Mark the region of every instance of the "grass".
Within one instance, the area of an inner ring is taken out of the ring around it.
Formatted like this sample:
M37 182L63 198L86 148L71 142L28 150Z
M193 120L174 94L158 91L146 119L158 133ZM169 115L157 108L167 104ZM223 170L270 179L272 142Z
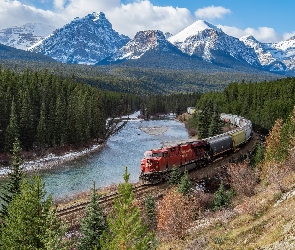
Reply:
M289 185L285 185L287 193L282 194L280 190L275 184L270 184L266 186L262 183L256 187L256 195L242 199L237 196L232 209L234 216L228 216L227 220L221 219L225 217L228 210L219 211L218 213L209 213L211 216L204 219L208 222L206 227L196 226L186 238L185 241L171 241L160 246L158 250L175 249L224 249L278 249L295 249L295 192L291 192L294 190L295 176L292 171L283 181ZM198 225L198 221L195 223Z

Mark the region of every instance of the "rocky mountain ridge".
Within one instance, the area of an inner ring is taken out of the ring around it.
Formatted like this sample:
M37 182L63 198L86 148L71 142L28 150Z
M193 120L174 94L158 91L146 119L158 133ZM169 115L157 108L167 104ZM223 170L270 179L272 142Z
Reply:
M260 64L264 67L273 72L291 72L289 73L295 72L295 36L283 41L276 43L262 43L258 41L252 36L245 36L240 38L240 39L245 45L254 50L258 57Z
M260 70L284 74L295 75L295 36L289 39L278 43L261 43L251 36L243 37L239 39L228 35L215 26L205 21L199 20L194 23L175 35L157 30L152 30L140 31L131 39L113 30L112 25L106 18L103 12L98 13L94 12L82 18L76 18L71 22L61 28L56 30L49 36L38 41L28 50L30 51L46 55L60 62L72 64L78 64L95 65L120 63L129 61L131 66L135 66L138 62L140 66L149 67L153 67L156 57L160 57L156 67L159 68L164 68L167 60L177 61L180 57L181 66L176 61L174 67L172 62L168 62L169 68L173 69L200 69L208 66L213 70L220 71L233 69L246 70ZM19 44L24 44L24 34L18 41L10 42L10 46L15 47ZM9 38L3 38L3 34L9 33L7 28L6 31L0 32L0 43ZM23 48L26 48L34 42L31 39ZM150 63L148 57L152 55L153 59Z
M94 12L83 18L75 18L73 21L59 29L55 30L52 35L29 49L30 51L47 55L63 63L80 64L85 64L92 65L111 55L130 40L127 36L121 35L112 29L112 25L106 18L103 12L98 13Z
M24 25L19 27L15 26L10 28L0 30L0 43L4 45L12 47L18 49L26 50L35 44L41 41L51 34L55 29L55 27L48 25L40 23L28 23Z
M236 38L225 34L222 30L207 22L199 20L194 23L186 28L182 31L168 39L171 43L178 47L183 53L190 55L195 55L201 57L206 61L213 62L217 60L217 57L222 55L232 57L240 61L244 61L252 66L256 67L260 66L257 56L253 50L245 46L245 44L240 41Z

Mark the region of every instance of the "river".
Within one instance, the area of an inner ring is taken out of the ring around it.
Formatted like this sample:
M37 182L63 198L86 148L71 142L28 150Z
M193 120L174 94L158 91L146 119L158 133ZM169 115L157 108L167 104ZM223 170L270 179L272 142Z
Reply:
M123 181L123 175L125 170L125 166L128 166L128 170L130 174L130 182L137 182L140 174L140 162L145 151L154 148L160 148L164 142L175 141L189 138L186 130L183 124L174 120L164 119L166 120L151 120L147 121L141 120L130 120L123 129L116 134L110 137L104 148L99 152L88 155L76 160L63 164L59 167L53 170L49 170L40 174L45 183L45 187L48 193L52 193L54 198L70 197L73 195L89 190L93 185L94 180L97 188L108 186L112 184L117 184ZM159 135L150 135L139 128L147 128L162 127L167 128L167 131Z

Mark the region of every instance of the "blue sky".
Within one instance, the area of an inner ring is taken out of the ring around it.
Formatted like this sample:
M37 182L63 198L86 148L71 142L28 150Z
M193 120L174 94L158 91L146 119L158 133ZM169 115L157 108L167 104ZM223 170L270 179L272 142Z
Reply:
M58 28L71 21L76 17L83 17L92 12L104 12L115 30L132 38L138 30L157 29L175 34L194 22L199 19L204 20L221 28L225 33L239 38L244 35L252 35L258 40L262 42L276 42L290 38L295 32L295 0L198 0L184 0L182 1L170 0L66 0L0 0L0 29L15 26L20 26L30 22L37 22L46 23Z

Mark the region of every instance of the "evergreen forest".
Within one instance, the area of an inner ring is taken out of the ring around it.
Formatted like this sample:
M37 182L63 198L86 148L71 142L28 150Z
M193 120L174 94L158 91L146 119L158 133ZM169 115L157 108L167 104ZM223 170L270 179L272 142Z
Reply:
M21 148L25 150L40 150L67 145L81 146L94 140L105 140L114 133L122 126L116 118L136 111L141 110L143 115L147 116L157 114L165 114L170 112L179 113L186 111L187 106L194 106L197 98L201 95L197 93L192 93L186 94L182 93L165 95L138 95L130 93L101 90L98 85L92 86L73 77L68 77L60 75L54 75L46 70L42 71L37 71L27 70L23 72L16 72L11 70L0 68L0 152L10 152L16 137L20 142ZM108 118L108 126L105 125ZM116 78L112 80L115 82Z
M202 119L200 112L196 112L193 119L190 122L190 126L197 127L201 129L209 126L208 122L208 117L214 116L214 113L223 113L236 114L244 117L252 121L254 130L267 134L271 129L276 120L280 118L281 119L286 120L295 105L295 78L288 78L279 79L267 82L265 81L257 83L239 83L235 82L230 84L221 92L212 92L203 94L197 102L196 105L196 110L200 111L204 111L203 114L207 119Z

